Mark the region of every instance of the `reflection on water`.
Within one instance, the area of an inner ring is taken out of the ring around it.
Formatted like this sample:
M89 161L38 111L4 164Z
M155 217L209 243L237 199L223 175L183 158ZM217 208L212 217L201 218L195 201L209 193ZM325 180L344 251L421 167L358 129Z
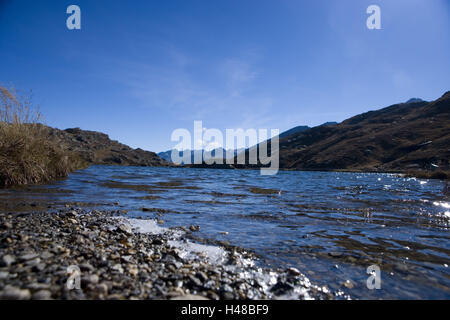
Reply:
M219 170L176 168L150 168L95 166L71 175L68 179L51 185L0 191L1 210L46 208L51 203L114 208L118 210L127 210L130 217L145 217L163 219L167 227L194 224L200 226L199 237L223 241L253 250L261 257L264 264L285 267L292 266L301 270L313 280L327 285L332 289L344 289L356 298L450 298L450 206L449 199L442 195L443 182L402 177L386 174L306 172L280 172L275 176L261 176L257 170ZM382 290L370 290L366 288L367 267L373 264L381 266Z

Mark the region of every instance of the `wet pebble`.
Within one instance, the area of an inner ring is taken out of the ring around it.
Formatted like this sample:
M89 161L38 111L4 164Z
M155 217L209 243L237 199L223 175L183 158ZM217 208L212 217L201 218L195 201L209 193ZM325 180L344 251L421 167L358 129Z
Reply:
M30 290L26 289L22 289L15 287L11 286L7 286L1 291L0 292L0 300L28 300L31 298L31 294Z
M189 230L193 232L199 231L200 230L200 226L196 225L190 225Z
M299 292L308 292L314 297L325 299L329 298L296 269L282 270L265 269L243 262L254 259L254 255L223 242L219 244L228 258L224 263L213 264L205 254L189 252L188 256L169 246L169 240L173 240L171 233L155 235L135 233L131 226L116 217L121 212L115 211L86 211L79 209L68 208L60 210L59 214L52 214L41 212L25 216L0 215L0 226L10 225L9 233L16 236L7 237L7 246L0 247L0 299L34 299L38 300L51 299L159 299L185 298L218 299L272 299L285 294L297 286ZM77 286L77 281L67 282L69 277L80 278L80 290ZM189 231L199 231L199 226L190 226ZM179 241L187 241L187 233ZM182 232L183 228L177 228L177 232ZM303 294L297 298L306 298ZM269 280L275 277L276 281Z
M50 291L46 290L41 290L34 293L33 292L32 299L35 300L50 300L52 295L52 293Z
M2 257L0 264L1 267L8 267L12 264L15 263L16 259L14 256L7 254Z

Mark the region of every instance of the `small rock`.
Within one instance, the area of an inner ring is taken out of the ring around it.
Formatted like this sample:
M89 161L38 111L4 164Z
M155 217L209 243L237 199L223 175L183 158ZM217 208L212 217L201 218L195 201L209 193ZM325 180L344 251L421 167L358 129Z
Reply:
M122 264L117 264L113 266L112 265L111 269L116 271L120 273L123 273L124 271L122 266L120 265Z
M4 222L1 226L1 228L6 229L12 229L13 227L13 225L9 222Z
M193 232L195 232L200 230L200 226L196 225L198 226L192 225L188 228Z
M206 282L208 280L208 276L202 271L199 271L199 273L198 271L196 275L201 281Z
M95 288L95 292L100 295L106 296L108 293L108 287L105 283L102 283L98 284Z
M281 295L286 293L290 291L295 288L289 283L285 283L285 282L278 281L275 285L271 287L270 291L277 295Z
M28 285L27 284L27 288L33 291L36 291L48 289L52 286L48 283L32 283Z
M220 289L222 292L231 292L229 293L233 292L233 289L228 284L223 285Z
M340 257L344 254L341 252L330 252L329 255L336 258Z
M287 271L290 274L296 276L301 275L301 273L298 269L291 267L292 268L288 268Z
M349 289L350 289L354 288L354 284L353 281L349 280L347 280L342 284Z
M99 276L94 274L90 275L84 276L81 278L81 283L83 287L85 287L91 284L95 284L94 285L98 284L99 280Z
M40 258L38 257L36 258L35 258L31 260L25 261L24 263L26 266L33 267L37 266L40 262Z
M198 287L201 287L202 286L202 282L197 278L195 276L189 275L188 277L193 284Z
M25 254L19 257L20 260L23 261L27 261L35 259L39 257L39 255L35 253L28 253L30 254Z
M235 298L233 293L231 292L225 292L222 294L223 300L234 300Z
M116 230L123 233L127 235L131 235L133 234L132 229L130 226L123 224L122 224L118 226Z
M210 290L209 292L208 290L208 295L210 299L215 300L220 300L220 296L216 293L215 292Z
M16 259L14 256L10 255L4 255L2 258L1 262L0 260L0 266L4 267L4 266L8 267L12 264L15 263Z
M139 270L137 266L135 265L129 265L128 270L129 274L132 276L137 276L137 275L139 272Z
M44 269L45 271L46 265L45 263L39 263L35 265L34 265L32 269L33 271L38 272L42 272Z
M0 300L28 300L32 297L31 296L30 290L26 289L21 289L16 287L10 286L6 286L0 293Z
M128 263L132 263L133 261L133 257L130 255L123 255L122 257L121 255L121 260L124 262Z
M45 260L46 260L54 256L53 254L47 251L45 251L41 253L40 257Z
M187 294L187 295L178 296L173 298L170 299L172 300L211 300L206 297L198 295Z
M78 217L78 213L76 211L72 210L73 211L69 211L67 214L68 216L73 217Z
M50 291L46 290L41 290L36 292L32 295L32 299L35 300L50 300L51 298L52 293Z
M93 272L95 269L91 264L87 263L84 263L79 265L80 270L83 271Z

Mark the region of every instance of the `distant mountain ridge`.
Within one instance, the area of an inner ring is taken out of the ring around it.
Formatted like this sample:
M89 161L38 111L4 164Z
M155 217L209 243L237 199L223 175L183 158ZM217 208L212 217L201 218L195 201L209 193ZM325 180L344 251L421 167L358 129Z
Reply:
M180 150L179 153L179 157L183 157L186 152L190 154L189 156L190 158L190 164L194 164L194 161L195 153L199 153L202 155L202 159L205 160L206 155L205 154L205 150ZM210 151L212 157L208 157L213 159L217 157L221 154L223 159L227 159L227 152L228 151L223 148L217 148ZM157 154L160 157L165 160L169 162L172 162L172 150L168 150L168 151L161 152ZM235 156L240 152L246 150L243 148L239 149L237 149L233 151L233 155ZM180 164L184 164L186 163L182 163Z
M302 132L311 128L308 126L297 126L293 128L283 132L279 135L279 138L284 138L293 134Z
M406 102L407 104L412 103L418 103L423 102L425 101L419 98L412 98L410 99Z
M285 138L294 134L295 134L311 129L311 127L303 125L300 125L286 131L282 132L279 136L280 139ZM338 124L337 122L326 122L318 126L330 126Z
M302 132L312 128L305 125L301 125L283 132L279 136L280 139L285 138L294 134ZM185 150L183 151L179 151L180 158L184 156L184 151L190 153L191 164L195 163L194 162L194 156L195 152L200 152L204 155L204 150ZM159 152L158 156L164 159L169 162L172 162L171 156L172 154L172 150L167 150L169 151ZM224 161L227 157L226 150L222 148L218 148L211 151L213 159L218 153L222 152ZM241 148L234 151L234 158L241 152L245 150L245 148ZM321 125L323 126L334 125L338 122L327 122Z

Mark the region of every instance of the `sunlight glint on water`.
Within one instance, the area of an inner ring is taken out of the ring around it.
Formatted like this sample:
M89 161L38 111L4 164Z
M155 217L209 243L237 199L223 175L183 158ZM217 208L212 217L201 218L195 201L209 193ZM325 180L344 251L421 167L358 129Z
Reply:
M69 179L46 187L68 192L27 193L27 197L58 200L62 203L69 202L87 203L118 210L127 210L129 218L155 218L164 220L164 227L199 225L201 230L195 234L206 239L226 241L253 251L259 255L261 264L279 267L297 267L313 281L333 288L347 290L354 298L450 298L450 273L448 267L450 263L450 201L441 194L443 183L436 180L423 180L387 174L315 172L281 172L274 177L260 176L257 170L228 170L95 166L71 175ZM382 273L382 290L368 290L366 286L367 267L373 264L379 265ZM353 284L350 289L343 285L348 279ZM2 191L1 197L10 196L10 191Z

